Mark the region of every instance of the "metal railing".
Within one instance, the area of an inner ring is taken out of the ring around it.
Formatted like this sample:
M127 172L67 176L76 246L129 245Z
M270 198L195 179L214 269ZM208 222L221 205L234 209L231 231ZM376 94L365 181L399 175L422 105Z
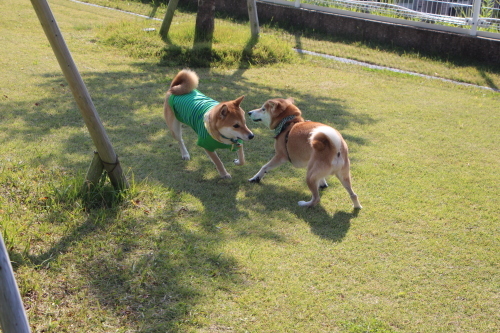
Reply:
M500 39L500 0L382 0L374 1L352 0L259 0L261 1L321 11L343 14L393 23L404 24L428 28L491 38Z

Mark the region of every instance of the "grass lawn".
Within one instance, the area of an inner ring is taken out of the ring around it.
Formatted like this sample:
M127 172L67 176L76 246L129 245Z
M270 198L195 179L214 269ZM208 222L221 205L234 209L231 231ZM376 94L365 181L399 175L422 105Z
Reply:
M160 48L159 39L142 28L159 27L161 23L65 0L50 0L50 4L132 187L122 202L108 201L108 183L90 206L77 195L95 148L30 2L1 1L0 110L0 229L8 248L33 332L498 332L500 328L500 207L500 149L500 93L314 58L296 56L288 62L263 66L199 68L200 90L219 101L247 95L241 106L247 111L260 106L268 98L293 96L307 119L328 123L340 130L350 147L354 188L364 209L353 212L347 192L332 178L319 206L304 210L296 201L309 199L304 170L284 166L270 172L259 185L247 182L273 154L273 133L256 122L248 124L257 136L244 147L248 163L240 168L230 164L236 154L221 150L220 155L233 179L222 181L205 153L196 146L193 131L185 130L185 139L193 159L184 162L162 119L163 95L170 81L181 66L160 66L154 52L138 53L110 41L123 30L148 41L143 48ZM417 59L431 66L443 65L427 59ZM489 82L496 80L495 72L490 72ZM229 22L234 29L248 29Z

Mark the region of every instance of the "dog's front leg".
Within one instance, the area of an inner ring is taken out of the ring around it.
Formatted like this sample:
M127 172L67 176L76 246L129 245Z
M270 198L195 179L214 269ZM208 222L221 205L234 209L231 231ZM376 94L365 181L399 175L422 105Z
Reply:
M207 154L211 159L214 164L215 164L216 168L220 175L222 179L227 179L231 178L231 176L226 170L222 162L214 150L214 152L209 151L205 149L205 150Z
M264 176L267 172L287 162L288 161L287 157L275 155L270 161L261 168L257 174L248 181L258 183Z
M242 145L237 152L238 157L239 158L234 160L235 165L240 166L244 165L245 163L245 157L243 147Z

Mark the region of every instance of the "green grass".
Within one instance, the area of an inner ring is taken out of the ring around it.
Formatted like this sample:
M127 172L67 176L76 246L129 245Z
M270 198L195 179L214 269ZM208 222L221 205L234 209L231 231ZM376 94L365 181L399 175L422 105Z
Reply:
M159 66L160 60L154 53L138 55L103 42L108 27L138 27L146 45L157 41L140 28L159 24L119 13L59 0L50 3L132 187L123 199L114 202L108 182L87 201L78 192L95 149L32 7L28 4L7 0L1 3L2 21L0 132L0 229L8 247L33 332L494 332L499 330L499 225L499 94L444 82L366 69L310 57L264 66L225 66L198 69L201 91L220 101L244 94L243 109L258 108L267 98L293 96L307 119L329 123L340 130L350 147L354 188L365 208L358 213L352 211L350 200L338 182L332 178L319 206L312 209L299 208L296 201L310 199L302 170L286 165L269 173L260 185L246 182L273 154L272 132L257 124L248 124L257 137L245 146L248 164L238 167L231 165L235 153L219 152L233 180L221 180L211 162L195 144L194 132L185 130L185 138L193 160L183 162L173 139L168 135L162 116L163 97L168 84L180 67ZM247 43L244 37L236 49L242 50ZM429 60L429 67L440 65Z
M122 22L105 26L99 36L99 40L102 44L116 47L126 50L130 56L138 58L150 58L159 59L162 66L216 67L235 67L246 68L257 65L261 66L284 62L289 63L294 61L297 57L290 43L271 35L266 35L256 40L251 37L250 30L231 23L218 23L218 27L214 34L214 42L194 45L194 22L190 20L177 22L172 28L166 44L159 38L157 33L141 33L146 27L151 26L150 22L144 20L140 22ZM194 18L191 14L188 18Z

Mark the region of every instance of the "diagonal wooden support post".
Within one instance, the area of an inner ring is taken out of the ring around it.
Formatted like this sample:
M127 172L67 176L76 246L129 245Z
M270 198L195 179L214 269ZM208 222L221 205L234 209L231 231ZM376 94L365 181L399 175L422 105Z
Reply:
M115 189L120 190L128 189L129 185L124 175L116 154L112 146L93 103L89 93L74 62L72 57L50 8L46 0L30 0L33 6L46 35L49 41L82 115L98 153L100 159Z
M85 181L82 189L82 193L90 193L94 186L98 184L102 174L104 170L104 165L97 152L94 152L94 155L90 165L87 172Z
M179 0L170 0L168 4L166 13L161 26L159 33L162 39L166 41L168 34L174 14L175 11L178 5Z

